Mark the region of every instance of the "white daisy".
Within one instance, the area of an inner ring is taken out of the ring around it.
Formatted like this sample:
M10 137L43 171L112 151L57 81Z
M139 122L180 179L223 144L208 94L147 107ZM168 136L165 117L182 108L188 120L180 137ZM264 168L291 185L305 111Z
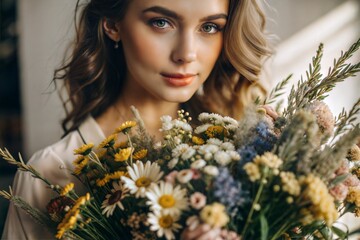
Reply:
M194 169L200 169L204 167L205 165L206 167L206 161L202 159L199 159L195 161L191 164L191 168Z
M174 125L179 128L185 131L191 132L192 130L192 129L191 125L185 122L178 120L174 120Z
M214 126L211 124L204 124L202 125L201 125L197 127L196 128L194 131L197 135L198 134L205 132L210 126Z
M199 115L198 117L199 121L203 122L209 119L209 113L204 112L200 114Z
M168 240L175 239L175 237L174 232L178 232L182 227L181 225L176 222L179 218L179 216L175 215L174 216L166 214L163 213L159 211L154 211L156 212L150 213L148 215L148 222L150 225L150 230L153 231L157 231L157 236L162 238L165 234L166 239Z
M132 167L128 166L127 168L130 178L123 176L122 175L121 179L124 183L125 187L129 189L131 194L135 194L135 198L144 197L146 190L150 187L151 183L157 183L162 176L164 172L161 172L160 168L157 163L152 163L148 160L145 165L141 161L137 161Z
M239 161L241 157L240 156L238 152L234 151L226 151L230 156L231 157L233 161Z
M188 204L186 196L186 189L181 189L179 185L174 188L172 184L164 181L160 181L159 184L152 184L150 188L146 191L146 197L150 200L147 203L153 211L162 211L163 214L180 215L182 211L188 209Z
M113 184L113 189L111 189L111 193L106 195L101 207L103 209L102 214L106 214L106 218L112 215L117 205L121 210L124 210L124 207L121 201L122 200L128 195L129 190L125 188L123 184L119 181L114 181Z
M205 166L204 168L204 172L209 175L213 176L217 176L219 173L219 171L217 167L213 166Z
M235 150L235 146L230 142L225 142L221 144L220 147L221 149L226 150L233 150L231 151Z
M216 145L212 144L208 144L200 146L199 151L200 154L204 154L209 153L213 154L219 151L220 148Z
M220 146L223 142L219 139L215 138L211 138L207 140L207 144L211 144L213 145Z
M160 117L161 122L164 123L168 123L172 121L172 117L168 115L164 115Z
M181 144L177 146L172 150L172 157L174 158L178 158L190 148L191 147L187 144Z
M168 167L169 169L173 169L177 164L179 160L178 158L175 158L171 159L168 163Z
M229 123L229 125L233 125L237 127L239 125L237 120L236 120L233 118L226 116L223 118L224 122L228 125Z
M217 163L222 166L224 166L228 165L231 161L232 160L230 155L224 151L219 151L214 154L214 158Z
M186 149L186 151L181 154L181 158L184 160L187 160L194 156L196 152L196 150L191 147L190 147Z

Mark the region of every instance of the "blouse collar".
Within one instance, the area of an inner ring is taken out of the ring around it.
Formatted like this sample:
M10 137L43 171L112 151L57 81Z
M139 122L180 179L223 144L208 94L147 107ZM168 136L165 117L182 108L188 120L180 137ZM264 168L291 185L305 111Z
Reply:
M89 115L85 120L79 127L79 133L82 137L86 144L87 143L93 143L96 145L97 145L102 142L105 138L105 135L100 127L94 118L90 115Z

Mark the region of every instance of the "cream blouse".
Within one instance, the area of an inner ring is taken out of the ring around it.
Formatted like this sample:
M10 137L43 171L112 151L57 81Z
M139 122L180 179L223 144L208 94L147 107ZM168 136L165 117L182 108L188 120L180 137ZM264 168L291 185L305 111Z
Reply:
M73 131L56 143L37 152L29 159L28 164L35 168L39 173L53 184L64 186L70 182L74 182L78 193L82 193L81 185L75 177L70 174L74 168L72 163L75 158L73 150L85 144L78 131ZM10 204L2 237L2 239L17 239L15 240L30 239L38 240L43 239L54 239L50 232L43 226L37 223L21 209L16 207L11 202ZM13 191L14 195L21 197L32 206L37 208L46 213L46 205L52 199L58 195L46 186L41 180L33 178L29 172L17 171L13 184ZM94 118L90 116L80 125L79 130L86 143L90 143L98 144L105 138L104 134Z

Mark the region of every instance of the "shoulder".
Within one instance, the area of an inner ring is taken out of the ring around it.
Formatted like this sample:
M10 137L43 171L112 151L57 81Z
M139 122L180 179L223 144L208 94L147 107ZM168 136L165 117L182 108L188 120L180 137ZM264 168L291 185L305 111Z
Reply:
M73 131L68 134L63 138L57 142L37 152L32 156L28 162L28 164L32 166L36 169L41 172L47 172L62 169L73 169L72 161L77 157L73 155L74 149L77 149L85 143L91 143L97 144L103 139L103 135L100 128L92 117L88 117L80 127L78 131L77 130Z

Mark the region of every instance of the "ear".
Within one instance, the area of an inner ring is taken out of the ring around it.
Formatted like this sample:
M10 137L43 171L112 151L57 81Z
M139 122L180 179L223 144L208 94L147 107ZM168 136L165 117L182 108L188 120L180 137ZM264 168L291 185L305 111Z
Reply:
M111 39L115 42L119 42L121 40L120 33L120 28L119 23L113 22L115 21L108 19L110 18L104 18L102 22L102 24L105 34Z

